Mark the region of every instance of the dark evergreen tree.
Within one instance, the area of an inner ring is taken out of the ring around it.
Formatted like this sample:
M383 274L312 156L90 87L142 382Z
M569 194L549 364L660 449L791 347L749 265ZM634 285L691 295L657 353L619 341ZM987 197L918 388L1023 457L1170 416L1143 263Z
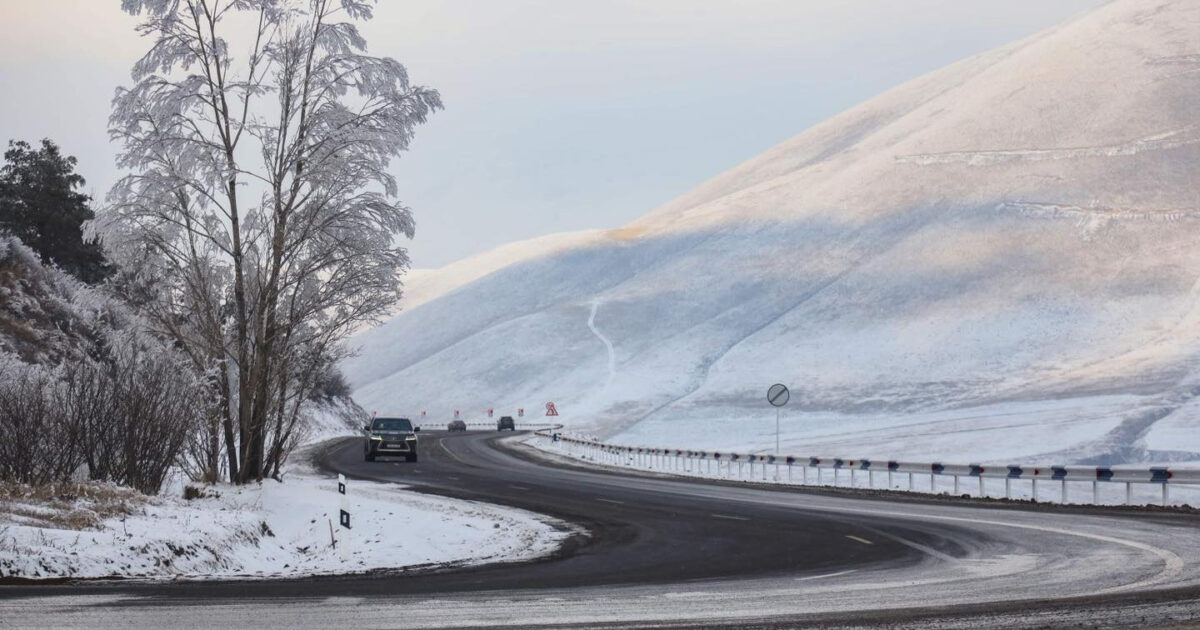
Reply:
M77 191L86 181L75 172L76 158L62 155L58 146L48 139L44 139L40 149L35 150L25 141L11 141L4 155L5 163L0 170L0 230L14 235L36 252L45 263L52 263L83 281L92 284L102 281L113 272L97 239L84 239L83 224L94 217L89 196Z

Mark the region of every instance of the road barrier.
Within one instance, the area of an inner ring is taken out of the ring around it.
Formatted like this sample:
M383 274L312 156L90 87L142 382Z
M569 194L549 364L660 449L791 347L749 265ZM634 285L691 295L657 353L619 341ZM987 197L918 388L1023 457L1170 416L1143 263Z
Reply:
M561 428L561 424L546 422L535 423L517 422L514 425L516 430L527 430L531 431ZM464 422L465 426L469 429L478 430L496 430L498 425L499 418L486 422ZM448 423L432 423L427 422L417 425L424 430L446 430Z
M1058 486L1047 498L1052 501L1101 504L1101 488L1103 484L1124 485L1124 504L1134 503L1133 489L1136 484L1158 485L1163 506L1169 504L1171 485L1200 485L1200 469L1157 467L1142 468L1059 465L1002 465L926 463L831 457L801 457L785 455L709 451L618 445L583 436L560 433L558 426L535 431L537 439L549 442L559 453L605 465L648 470L680 475L797 485L812 485L951 494L966 496L1000 498L994 487L1003 479L1003 498L1014 499L1014 489L1023 495L1026 488L1034 501L1044 500L1047 485ZM1090 500L1070 500L1069 485L1090 485ZM1016 481L1029 483L1023 488L1014 488ZM984 480L994 480L990 490ZM944 486L952 484L952 493ZM886 477L886 486L879 486Z
M514 425L516 430L529 430L552 429L562 426L554 423L515 423ZM498 419L494 421L479 423L471 422L465 423L466 428L485 429L490 429L495 430L498 424Z

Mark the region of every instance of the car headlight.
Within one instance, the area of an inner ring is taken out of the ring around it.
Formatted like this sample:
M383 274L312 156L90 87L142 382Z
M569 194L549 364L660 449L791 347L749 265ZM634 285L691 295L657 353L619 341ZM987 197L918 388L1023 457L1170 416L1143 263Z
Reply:
M370 436L369 439L375 441L381 441L383 438L379 436Z
M417 436L413 435L408 435L410 436L406 436L406 440L413 441L417 440Z

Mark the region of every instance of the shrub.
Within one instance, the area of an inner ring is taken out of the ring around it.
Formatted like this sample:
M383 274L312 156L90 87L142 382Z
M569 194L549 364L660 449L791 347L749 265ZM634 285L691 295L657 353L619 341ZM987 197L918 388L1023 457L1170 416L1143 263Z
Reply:
M0 441L0 479L27 484L42 484L69 479L82 462L82 452L79 442L78 427L64 414L60 403L61 385L51 371L39 366L24 364L10 356L0 356L0 372L6 376L0 383L0 435L4 436Z
M207 424L212 408L207 397L210 390L181 351L147 333L144 321L102 290L87 287L58 270L41 264L33 253L13 237L0 234L0 480L36 484L69 480L86 465L86 475L94 480L113 482L156 494L186 441Z

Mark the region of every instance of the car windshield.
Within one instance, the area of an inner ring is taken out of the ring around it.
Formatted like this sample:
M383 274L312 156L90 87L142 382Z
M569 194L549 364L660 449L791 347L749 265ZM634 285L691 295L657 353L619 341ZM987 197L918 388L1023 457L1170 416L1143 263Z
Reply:
M373 430L378 431L412 431L412 425L408 418L376 418L373 424Z

